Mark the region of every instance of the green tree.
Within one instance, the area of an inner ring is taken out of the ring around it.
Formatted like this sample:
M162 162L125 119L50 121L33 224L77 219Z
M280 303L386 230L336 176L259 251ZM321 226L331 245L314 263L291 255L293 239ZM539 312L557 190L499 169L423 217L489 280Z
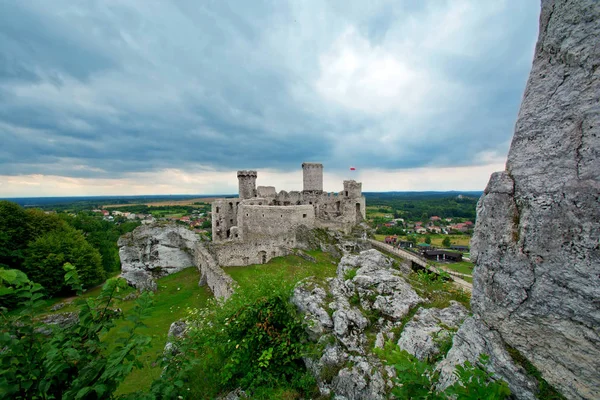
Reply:
M443 241L442 240L442 245L447 248L449 248L451 246L451 242L449 238L450 237L445 237Z
M431 238L428 234L425 238L425 243L427 244L431 244Z
M13 268L21 269L24 258L24 251L27 245L29 238L29 232L25 223L26 219L26 215L24 209L15 203L7 201L0 201L0 265L4 265Z
M66 225L64 228L51 231L39 237L30 243L27 250L23 269L32 280L42 285L50 296L69 291L63 280L63 264L68 263L74 264L84 287L90 287L100 283L105 277L105 272L102 266L102 260L99 252L86 241L82 233Z

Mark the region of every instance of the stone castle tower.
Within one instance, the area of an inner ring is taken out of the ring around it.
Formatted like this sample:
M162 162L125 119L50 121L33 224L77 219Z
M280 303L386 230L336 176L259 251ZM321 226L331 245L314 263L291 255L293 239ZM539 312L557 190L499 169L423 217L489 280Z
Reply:
M303 174L303 191L308 192L323 192L323 165L320 163L308 163L306 162L302 164Z
M248 199L256 197L256 184L257 172L252 170L241 170L237 172L239 188L239 199Z

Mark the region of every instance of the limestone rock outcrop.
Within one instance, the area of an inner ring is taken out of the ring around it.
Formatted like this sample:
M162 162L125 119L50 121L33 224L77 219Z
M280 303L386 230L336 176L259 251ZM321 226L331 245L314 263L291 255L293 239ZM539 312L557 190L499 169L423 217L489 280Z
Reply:
M406 325L403 330L398 341L398 346L421 360L431 360L440 353L440 345L444 342L452 339L452 331L456 331L460 326L468 315L468 311L464 306L457 302L451 300L451 305L445 309L431 308L421 308Z
M132 285L141 290L156 290L155 279L180 271L195 264L194 258L196 245L200 239L191 231L184 227L173 224L161 225L144 225L121 237L118 242L122 276Z
M476 317L462 328L448 357L463 358L465 352L491 352L504 357L491 343L503 343L517 350L539 370L543 378L569 399L600 399L600 64L600 0L542 0L539 35L532 68L518 117L505 171L493 174L477 207L477 221L470 254L475 261L472 307ZM507 380L518 398L530 398L529 384L514 371L497 370L500 364L491 362L499 376Z
M365 333L367 329L376 332L378 337L390 339L393 335L390 329L401 326L401 319L409 313L410 309L424 301L405 280L401 271L395 268L391 259L376 250L366 250L357 255L345 255L337 267L337 276L323 283L310 278L298 284L294 291L292 301L304 315L310 339L323 345L324 352L318 357L305 359L306 365L317 379L320 391L324 395L335 394L335 399L383 399L393 384L392 379L394 375L393 369L382 365L378 358L372 352L375 344L370 341Z

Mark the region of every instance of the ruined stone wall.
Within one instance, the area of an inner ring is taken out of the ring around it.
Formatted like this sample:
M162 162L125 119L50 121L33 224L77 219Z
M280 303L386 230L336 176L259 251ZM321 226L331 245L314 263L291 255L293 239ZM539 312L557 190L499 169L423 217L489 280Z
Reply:
M278 195L274 186L258 186L256 190L257 197L267 198L272 199L274 198Z
M197 243L195 250L195 264L199 270L200 274L200 280L199 285L207 285L213 293L216 298L229 298L233 293L238 284L226 273L220 267L214 256L203 243Z
M271 242L275 241L281 245L292 247L295 245L295 228L300 225L304 225L310 228L314 227L315 216L313 206L250 206L243 204L239 208L238 221L241 240L245 242L252 243Z
M540 370L544 378L569 399L600 399L600 82L600 0L542 0L539 35L532 68L518 117L505 171L493 174L477 207L477 221L470 254L476 262L472 303L475 321L484 325L479 331L490 330L499 336L504 343L516 349ZM459 332L464 337L475 337L466 327Z
M231 242L211 244L211 250L220 266L224 267L233 266L241 266L253 264L262 264L270 260L275 257L284 256L290 254L290 248L283 245L278 241L269 240L259 243L253 243Z
M319 163L302 163L303 173L303 191L323 191L323 165Z
M230 239L232 236L231 228L237 225L237 216L239 204L241 200L236 198L232 198L228 199L217 199L212 202L212 227L213 241L217 242Z

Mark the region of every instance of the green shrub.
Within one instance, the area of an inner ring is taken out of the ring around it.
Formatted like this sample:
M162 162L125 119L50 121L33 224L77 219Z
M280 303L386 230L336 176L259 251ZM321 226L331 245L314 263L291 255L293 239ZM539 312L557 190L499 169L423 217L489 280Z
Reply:
M142 319L148 315L152 303L151 294L145 293L139 297L133 310L126 318L131 323L124 328L126 336L114 343L108 343L99 339L114 327L114 319L125 317L113 305L118 293L128 285L121 279L111 279L106 282L99 296L80 301L77 321L65 328L44 326L36 316L45 305L42 286L28 280L26 275L20 271L0 269L0 297L8 291L21 299L21 311L8 315L5 309L0 311L3 321L0 330L0 397L16 399L51 399L55 398L72 399L103 399L110 398L120 383L134 368L140 365L138 358L151 339L137 334L137 328L143 326ZM76 269L71 265L65 264L65 280L80 293L81 289Z
M282 285L280 281L265 280L253 287L241 288L228 300L221 304L217 302L200 311L189 320L193 327L187 337L178 343L180 352L165 362L166 369L161 379L153 384L152 391L155 396L162 398L180 396L184 398L214 398L239 386L254 398L270 398L264 393L270 393L274 390L292 390L309 397L316 388L315 380L306 370L301 357L309 351L305 331L295 308L289 301L292 290L291 284Z

